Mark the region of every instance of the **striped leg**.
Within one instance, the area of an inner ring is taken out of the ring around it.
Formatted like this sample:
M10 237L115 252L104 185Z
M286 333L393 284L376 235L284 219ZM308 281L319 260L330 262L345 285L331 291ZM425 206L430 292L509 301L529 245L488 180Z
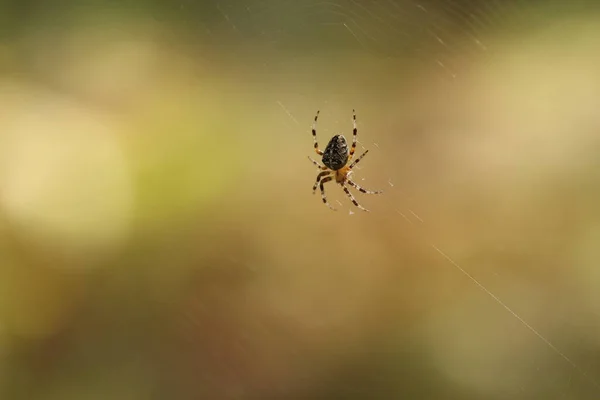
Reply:
M357 141L357 128L355 111L353 108L353 139L351 147L349 153L349 159L352 159L354 155L356 149Z
M333 210L337 210L329 204L326 198L324 187L324 185L325 183L330 181L333 180L333 177L329 176L324 178L320 181L320 187L322 198L323 203Z
M353 162L351 164L349 167L349 169L351 169L367 154L369 150L368 149L363 153Z
M380 194L384 192L382 191L373 191L364 189L354 182L350 180L347 180L347 183L361 192L367 194Z
M314 148L316 153L320 155L323 155L323 152L319 149L316 134L316 128L317 120L319 115L319 111L318 110L315 116L312 128L312 133L314 141Z
M308 159L315 165L320 169L323 170L327 170L328 168L328 167L320 165L317 161L313 159L309 156Z
M360 209L367 212L370 211L359 204L351 193L346 186L342 185L342 187L344 191L350 199L354 205L358 207Z
M316 181L313 187L313 194L314 194L318 185L322 178L330 174L332 172L330 171L323 171L317 175Z

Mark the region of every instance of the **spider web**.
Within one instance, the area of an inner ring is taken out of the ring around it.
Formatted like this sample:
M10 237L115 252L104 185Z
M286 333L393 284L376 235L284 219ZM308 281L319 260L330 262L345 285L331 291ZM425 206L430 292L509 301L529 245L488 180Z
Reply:
M480 352L493 361L487 362L475 355L475 350L458 337L432 334L429 344L435 350L437 341L448 340L460 348L455 352L445 349L435 356L445 374L487 396L495 395L499 398L528 398L542 395L546 398L587 398L600 389L598 367L581 355L583 350L564 337L586 337L580 330L556 327L569 322L567 311L557 309L573 307L573 303L548 299L549 291L536 284L524 283L527 279L517 273L503 280L505 263L499 263L490 268L481 268L480 264L490 264L491 260L464 255L465 260L460 260L445 249L444 242L451 242L447 236L434 233L444 226L438 222L445 212L434 209L445 201L427 202L412 192L420 190L434 196L423 181L407 185L399 182L412 181L410 174L442 184L444 168L462 153L456 149L476 139L442 127L453 120L452 109L435 128L438 132L432 135L416 128L417 133L405 133L398 127L398 134L378 135L378 131L395 129L391 106L378 111L363 112L369 101L354 98L361 89L337 89L338 82L321 89L320 100L313 90L293 89L273 92L272 111L285 117L287 129L307 133L312 116L305 111L313 100L321 103L313 108L327 109L321 116L318 133L322 147L334 131L350 132L350 109L356 106L359 124L359 138L362 149L370 148L371 152L356 172L356 182L370 189L377 189L384 185L387 193L383 199L359 197L362 201L369 201L370 209L387 207L381 212L412 230L452 270L482 292L469 298L469 302L482 302L481 308L463 304L464 314L459 319L473 330L466 340L480 341L484 346L497 346L494 350ZM394 65L399 62L411 63L427 77L425 83L441 81L443 87L460 92L468 87L463 78L472 73L471 62L493 66L503 44L498 35L507 41L527 38L535 50L538 42L547 43L549 38L558 37L569 20L587 12L591 3L585 2L535 2L519 0L468 1L464 0L423 1L381 0L238 1L225 0L201 5L205 18L201 23L205 39L221 44L225 37L231 45L230 55L233 61L248 62L248 48L262 49L257 61L268 71L267 75L277 76L282 64L275 54L289 58L324 57L334 49L335 54L351 54L359 65L367 59ZM503 340L481 339L492 334L474 319L487 314L497 315L491 324L500 330L504 324L517 345ZM389 164L408 172L373 179L380 170L390 171ZM459 365L478 361L487 366L487 372L469 370ZM466 172L449 169L447 179L457 184ZM396 101L402 94L391 96L381 86L381 102ZM341 208L348 199L335 195L331 188L328 193ZM479 190L495 193L500 186L482 185L480 180ZM390 150L395 147L414 149L419 155ZM192 1L182 3L183 9L192 10L199 5ZM379 74L377 70L364 65L362 74ZM495 179L496 175L475 174L482 180ZM306 77L297 71L287 82ZM348 207L348 212L354 219L359 211ZM515 371L501 377L503 368L511 368ZM391 85L398 78L390 76L386 83ZM503 348L513 355L504 357L501 353ZM519 348L528 358L518 357ZM543 279L543 273L538 272L535 279ZM377 99L377 94L370 93L370 99ZM311 145L308 133L304 142ZM448 325L440 325L438 329L448 329ZM515 363L523 363L525 367L515 367ZM327 122L328 115L333 115L333 121ZM345 388L350 393L359 388ZM373 180L378 186L366 185ZM458 201L451 195L447 201ZM494 234L479 232L492 238ZM463 200L470 196L462 192ZM372 164L386 167L378 169Z
M436 356L445 374L487 396L495 395L499 398L528 398L539 395L555 398L588 398L600 389L598 366L580 354L584 351L565 336L586 337L584 332L555 327L569 322L567 311L556 309L574 307L572 302L548 300L549 293L538 285L525 283L517 277L500 285L497 276L505 274L502 262L488 269L477 265L491 262L483 258L461 261L443 247L449 238L435 233L443 224L433 223L440 215L433 202L425 203L421 197L411 195L423 182L407 187L399 182L409 181L415 165L435 175L449 159L420 162L404 151L396 153L390 148L398 146L420 149L422 155L428 151L444 159L443 152L457 156L456 146L469 137L442 133L444 129L438 125L439 133L434 135L421 134L429 140L441 140L437 145L404 134L403 138L377 135L382 126L390 130L394 116L385 111L368 113L371 123L353 102L358 114L360 147L372 152L357 170L355 181L371 190L385 186L387 199L369 198L370 209L385 207L388 219L395 213L398 222L413 230L445 264L482 292L471 297L469 301L486 303L481 308L463 305L472 315L462 315L460 320L474 330L483 329L480 335L473 333L468 338L497 348L483 355L492 359L487 363L474 355L474 349L456 337L432 336L431 341L447 340L459 343L458 355L446 349ZM211 17L201 22L209 40L222 41L226 36L232 45L231 58L247 61L245 48L249 43L276 54L322 57L334 48L337 54L347 53L358 59L372 59L392 63L404 61L429 72L427 80L435 79L460 91L462 77L470 75L471 60L490 65L502 44L497 38L498 33L508 41L526 37L535 47L538 40L544 43L554 34L558 37L569 19L586 12L587 2L551 2L542 7L532 1L402 1L398 0L276 1L225 1L203 6L211 9ZM325 87L319 108L329 110L321 116L319 132L321 144L336 131L349 131L350 114L339 103L352 103L350 90L340 90L334 94ZM315 99L313 92L300 91L295 94L276 92L270 101L274 112L285 116L287 129L308 131L309 120L305 113L307 98ZM479 337L491 334L473 319L489 313L496 315L493 325L500 329L504 323L520 344L513 346L502 340L486 340ZM378 164L377 157L385 159L387 164L403 165L408 172L377 179L378 169L364 164ZM470 356L484 363L489 370L482 373L460 367ZM280 66L275 57L260 59L266 69L276 74ZM503 348L509 353L522 351L528 358L498 354ZM416 174L422 179L442 179L420 171ZM343 207L347 199L335 197L330 190L337 206ZM528 305L529 297L543 296L546 300L535 299L536 306ZM346 387L346 393L360 392L360 388ZM514 372L501 376L503 368L513 368ZM364 74L379 73L364 66ZM348 214L355 216L359 211L348 207ZM387 126L372 120L386 118ZM328 113L334 115L334 121L326 123ZM183 4L185 8L194 8L192 2ZM373 179L380 187L367 185ZM527 366L515 368L514 363L522 363Z

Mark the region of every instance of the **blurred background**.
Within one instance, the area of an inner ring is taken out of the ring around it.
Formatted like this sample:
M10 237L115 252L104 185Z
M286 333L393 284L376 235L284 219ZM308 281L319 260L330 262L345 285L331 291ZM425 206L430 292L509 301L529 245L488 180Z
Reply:
M0 1L0 400L384 399L600 399L600 4L594 1L454 0L213 0L83 1ZM317 134L322 149L334 134L351 135L353 107L357 111L359 151L371 150L356 169L354 180L365 188L386 191L382 196L355 195L370 214L356 209L334 182L326 185L329 200L339 211L331 211L311 191L317 172L306 156L315 157L310 129L316 110L321 110Z

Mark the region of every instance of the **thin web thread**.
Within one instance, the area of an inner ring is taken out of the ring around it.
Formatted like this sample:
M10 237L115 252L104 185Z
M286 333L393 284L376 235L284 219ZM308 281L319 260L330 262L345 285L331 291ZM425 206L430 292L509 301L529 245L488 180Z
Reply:
M464 275L467 277L496 302L500 305L547 345L551 349L585 377L596 387L600 387L600 385L590 376L564 353L561 351L551 342L507 305L497 296L487 288L445 253L432 243L428 244L449 262Z

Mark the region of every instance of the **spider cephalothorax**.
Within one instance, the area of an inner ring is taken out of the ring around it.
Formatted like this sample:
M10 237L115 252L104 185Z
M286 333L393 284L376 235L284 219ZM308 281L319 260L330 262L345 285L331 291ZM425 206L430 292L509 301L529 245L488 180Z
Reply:
M322 171L317 176L316 182L313 187L313 195L318 185L320 188L323 202L330 208L336 210L328 202L325 195L324 184L334 179L341 185L343 190L353 203L356 206L362 210L369 211L358 203L354 197L345 185L346 183L363 193L370 194L379 194L383 191L372 191L364 189L350 179L352 172L352 168L368 153L368 149L349 165L347 165L353 158L355 152L357 140L357 134L356 117L353 109L353 141L349 150L345 137L342 135L335 135L329 142L324 151L320 151L316 136L316 125L319 113L318 110L314 120L312 130L314 141L314 148L317 154L322 156L323 165L309 157L310 160Z

